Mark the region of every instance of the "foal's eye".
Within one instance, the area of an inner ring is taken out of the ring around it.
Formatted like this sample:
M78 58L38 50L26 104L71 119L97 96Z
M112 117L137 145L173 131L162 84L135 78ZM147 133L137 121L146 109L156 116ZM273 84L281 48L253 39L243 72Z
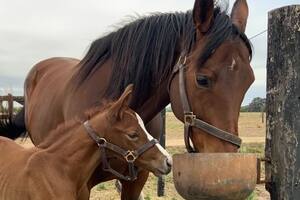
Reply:
M201 88L209 88L211 85L211 81L209 77L205 75L197 75L196 77L197 85Z
M130 133L126 135L130 140L134 140L138 139L138 134L135 132L131 132L133 133Z

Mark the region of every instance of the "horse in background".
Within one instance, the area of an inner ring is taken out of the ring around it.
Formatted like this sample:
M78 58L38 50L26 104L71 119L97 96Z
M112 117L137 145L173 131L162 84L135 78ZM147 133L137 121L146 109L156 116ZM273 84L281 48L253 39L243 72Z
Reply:
M94 41L86 55L81 61L76 59L68 58L53 58L42 61L33 67L26 79L25 86L25 105L15 121L0 125L0 134L5 129L8 137L14 138L26 130L36 146L47 139L51 129L55 128L59 124L77 116L82 117L84 111L96 105L102 105L103 99L113 100L118 98L127 85L133 83L135 87L130 105L140 116L147 123L167 105L171 103L172 109L176 117L185 123L185 140L188 148L191 140L193 144L193 152L237 152L241 141L238 137L238 120L240 107L245 94L255 79L250 64L252 53L251 45L245 33L248 15L248 6L246 0L236 0L230 16L215 5L213 0L195 0L193 11L182 13L165 13L142 17L107 35ZM132 200L137 199L148 177L148 171L142 170L135 181L128 181L122 180L122 191L121 198ZM101 181L116 178L110 172L104 176L98 174L100 167L95 170L87 186L88 190ZM152 132L154 138L159 138L159 132ZM112 166L119 166L118 162L112 162ZM124 168L119 170L124 173Z
M143 122L137 113L136 113L128 107L130 96L133 88L129 86L117 101L100 108L93 108L87 112L87 120L84 124L80 121L72 120L59 125L57 129L52 131L48 138L37 146L29 149L25 149L11 140L4 137L0 137L0 199L19 200L45 200L49 199L62 200L89 200L89 191L85 192L87 183L95 170L99 165L104 165L108 158L122 159L128 162L128 166L143 168L150 171L159 176L170 173L172 161L170 156L145 129ZM100 175L105 171L97 171Z

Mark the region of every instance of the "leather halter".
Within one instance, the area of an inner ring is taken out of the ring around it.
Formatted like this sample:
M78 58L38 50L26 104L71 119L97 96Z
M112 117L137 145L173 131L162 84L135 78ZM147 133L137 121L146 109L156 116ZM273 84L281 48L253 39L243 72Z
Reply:
M88 134L97 144L101 152L102 160L102 168L103 170L111 173L117 177L118 179L122 179L128 181L133 181L137 179L137 172L138 174L136 167L135 168L134 163L138 157L158 143L157 139L153 139L142 146L136 150L126 150L114 144L107 142L105 138L101 137L99 137L95 130L90 125L89 121L85 121L87 122L84 122L84 126ZM106 149L110 150L124 158L125 160L128 164L129 175L128 176L121 174L115 170L111 168L111 167L107 158L106 153Z
M242 141L239 137L233 134L220 129L197 118L197 117L192 111L188 99L186 90L185 75L185 71L187 67L186 63L187 57L187 53L183 52L174 68L169 81L169 92L172 81L177 73L179 73L179 89L180 97L183 109L184 117L184 139L186 148L189 153L197 152L191 144L190 140L191 136L191 128L194 127L202 130L208 134L222 140L232 144L240 148Z

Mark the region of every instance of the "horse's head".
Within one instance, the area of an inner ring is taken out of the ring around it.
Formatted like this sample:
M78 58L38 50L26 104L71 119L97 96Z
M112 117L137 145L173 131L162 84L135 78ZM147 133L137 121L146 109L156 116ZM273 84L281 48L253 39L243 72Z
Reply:
M234 135L238 135L238 120L240 108L243 99L246 92L254 80L254 75L250 65L250 58L252 53L250 44L244 33L246 26L248 14L248 8L246 0L236 0L230 17L214 8L214 0L196 0L193 11L193 18L196 31L196 41L186 56L186 60L184 54L180 62L184 63L184 80L188 102L194 115L198 118L217 128L230 133ZM237 146L229 142L211 135L205 131L194 127L191 127L191 139L197 151L202 152L234 152L238 150ZM170 95L172 107L175 114L180 120L184 121L183 106L179 89L180 88L179 79L180 73L177 73L171 82L170 89Z
M119 99L110 106L104 113L106 117L107 124L103 126L105 126L104 138L109 142L123 149L129 150L133 152L133 155L129 154L127 159L134 160L134 164L138 167L141 167L148 170L152 172L156 175L160 175L169 173L171 169L172 163L172 158L167 152L147 131L142 120L138 114L128 107L132 93L133 86L129 85L125 90Z

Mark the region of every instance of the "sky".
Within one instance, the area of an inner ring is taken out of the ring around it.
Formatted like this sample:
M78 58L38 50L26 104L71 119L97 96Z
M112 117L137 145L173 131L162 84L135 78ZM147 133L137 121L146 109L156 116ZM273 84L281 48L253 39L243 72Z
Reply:
M64 57L73 57L81 59L86 52L91 42L97 38L115 29L116 26L125 20L128 16L138 14L143 15L155 12L163 12L186 11L193 8L194 0L102 0L28 0L24 1L20 0L0 0L0 95L10 92L16 95L23 95L23 83L26 76L33 65L44 59L57 56ZM265 97L266 93L266 68L267 46L267 32L251 40L254 47L254 56L251 64L256 76L256 80L247 93L242 105L248 104L254 97ZM249 37L253 36L262 31L267 29L267 14L270 10L287 5L296 4L300 4L300 0L248 0L250 12L246 33ZM231 0L229 2L231 6L235 2Z

